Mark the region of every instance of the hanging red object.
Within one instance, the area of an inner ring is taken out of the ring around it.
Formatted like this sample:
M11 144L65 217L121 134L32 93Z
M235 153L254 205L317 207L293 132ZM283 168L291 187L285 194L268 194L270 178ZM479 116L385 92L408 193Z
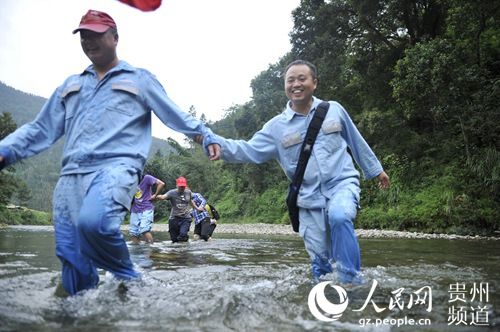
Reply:
M129 5L138 9L142 11L153 11L160 7L161 3L162 0L118 0L121 2Z

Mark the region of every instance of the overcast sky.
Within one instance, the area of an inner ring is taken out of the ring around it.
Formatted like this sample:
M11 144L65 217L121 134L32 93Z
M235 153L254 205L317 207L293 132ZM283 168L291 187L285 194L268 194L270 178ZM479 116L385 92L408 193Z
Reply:
M299 0L163 0L161 7L153 12L143 12L114 0L0 0L0 81L17 89L47 98L69 75L81 72L90 62L82 52L79 42L79 36L70 33L77 27L82 15L89 9L103 10L112 16L117 24L120 37L117 56L135 66L145 68L155 74L173 100L186 112L192 104L200 116L203 112L209 120L215 121L221 118L224 110L235 104L243 104L251 99L250 81L291 49L288 35L293 26L291 11L301 4ZM162 125L155 122L153 126L153 135L162 138L173 137L178 140L183 137L175 135Z

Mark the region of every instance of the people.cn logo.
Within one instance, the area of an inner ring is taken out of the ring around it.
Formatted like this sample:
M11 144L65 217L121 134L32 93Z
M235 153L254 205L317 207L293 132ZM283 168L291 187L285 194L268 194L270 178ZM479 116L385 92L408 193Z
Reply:
M311 313L319 320L326 322L330 322L338 320L346 309L348 304L348 299L346 290L338 285L333 285L331 281L324 281L313 287L310 292L308 298L308 305ZM340 303L336 304L329 301L325 295L325 287L328 285L338 293Z

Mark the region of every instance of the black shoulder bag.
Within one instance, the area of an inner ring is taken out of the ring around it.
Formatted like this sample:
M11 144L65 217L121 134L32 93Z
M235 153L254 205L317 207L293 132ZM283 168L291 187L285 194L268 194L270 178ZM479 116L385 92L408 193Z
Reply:
M297 201L299 190L303 180L303 178L308 161L311 154L314 143L330 106L328 102L322 102L317 108L308 128L304 141L302 145L299 158L294 176L289 186L288 195L286 201L290 220L294 231L299 232L299 209L297 205Z

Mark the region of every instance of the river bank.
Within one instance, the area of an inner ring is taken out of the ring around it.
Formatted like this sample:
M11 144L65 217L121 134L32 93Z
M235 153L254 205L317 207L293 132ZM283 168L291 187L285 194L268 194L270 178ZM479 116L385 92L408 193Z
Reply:
M488 240L500 240L500 237L466 236L450 234L429 234L416 232L412 232L388 230L366 229L356 229L356 233L359 238L400 238L423 239L451 239ZM266 224L262 223L254 224L235 224L219 223L214 233L231 234L252 234L275 235L299 235L294 233L290 225L274 224ZM168 231L168 224L153 224L153 231ZM127 229L127 225L122 226Z
M493 237L464 235L446 234L434 234L415 232L389 230L367 229L355 229L356 233L359 238L397 238L420 239L445 239L452 240L456 239L471 240L491 240L495 241L500 240L499 236ZM300 236L296 233L294 233L290 225L257 223L255 224L229 224L225 223L218 224L214 234L244 234L253 235L257 234L268 235L293 235ZM52 230L53 226L45 225L43 226L39 225L35 226L31 225L4 225L0 224L0 229L8 227L19 228L28 228L37 227L46 228ZM168 232L168 224L162 223L153 225L153 232ZM121 226L122 231L128 232L128 223ZM192 227L190 231L192 234Z

